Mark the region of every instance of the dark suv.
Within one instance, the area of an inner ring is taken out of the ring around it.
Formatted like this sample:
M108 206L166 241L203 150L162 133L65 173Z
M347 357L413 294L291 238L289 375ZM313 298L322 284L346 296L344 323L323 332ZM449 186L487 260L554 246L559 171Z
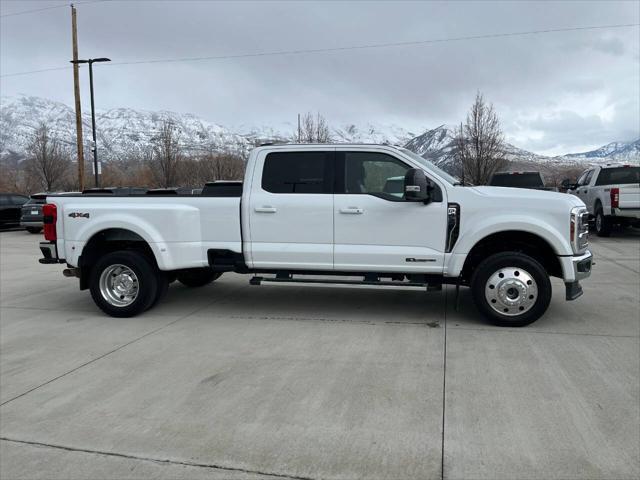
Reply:
M0 227L15 226L20 225L21 207L30 199L26 196L13 193L0 193Z
M46 201L46 193L32 194L31 197L22 207L21 212L20 225L26 228L27 231L35 234L40 232L43 227L43 219L42 208Z

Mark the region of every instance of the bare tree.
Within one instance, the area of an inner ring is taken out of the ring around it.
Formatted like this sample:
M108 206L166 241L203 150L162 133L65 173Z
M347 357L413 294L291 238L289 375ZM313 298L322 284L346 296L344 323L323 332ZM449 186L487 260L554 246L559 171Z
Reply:
M28 173L41 187L47 191L52 191L60 186L64 181L71 162L68 156L61 147L57 139L52 137L50 129L48 125L42 123L35 131L32 139L27 149L28 154L27 163L27 169Z
M298 142L305 143L328 143L330 140L330 133L328 124L325 118L317 112L315 119L312 113L308 112L302 117L301 122Z
M151 149L148 156L147 162L151 170L153 178L158 185L165 188L176 186L179 180L178 176L180 160L179 133L173 123L169 121L164 121L161 125L158 134L152 138Z
M457 172L463 180L478 185L488 184L491 177L495 172L504 168L508 163L506 156L503 135L498 117L492 105L486 103L482 94L478 91L475 101L468 114L465 123L461 124L456 136L454 153Z
M244 173L244 159L238 155L231 153L220 153L210 152L199 160L198 164L199 168L199 176L201 185L208 181L221 180L242 180Z

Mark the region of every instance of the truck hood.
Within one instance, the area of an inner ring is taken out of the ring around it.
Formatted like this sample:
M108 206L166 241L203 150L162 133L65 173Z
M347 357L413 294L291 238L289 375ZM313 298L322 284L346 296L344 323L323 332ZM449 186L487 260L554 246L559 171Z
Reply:
M490 197L503 199L526 200L547 202L551 201L563 203L570 207L579 206L584 206L584 203L576 196L568 194L531 189L506 187L481 186L468 187L476 193L485 197Z

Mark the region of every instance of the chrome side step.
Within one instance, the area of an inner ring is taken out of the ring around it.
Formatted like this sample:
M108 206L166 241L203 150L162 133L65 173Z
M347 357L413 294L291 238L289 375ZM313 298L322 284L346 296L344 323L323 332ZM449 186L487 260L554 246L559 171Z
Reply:
M250 285L260 285L264 282L279 283L294 283L317 284L357 285L380 286L405 287L414 287L425 288L429 291L442 290L442 284L432 284L420 282L398 281L384 281L367 276L362 280L338 279L295 278L291 275L283 274L279 274L274 277L253 276L249 281Z

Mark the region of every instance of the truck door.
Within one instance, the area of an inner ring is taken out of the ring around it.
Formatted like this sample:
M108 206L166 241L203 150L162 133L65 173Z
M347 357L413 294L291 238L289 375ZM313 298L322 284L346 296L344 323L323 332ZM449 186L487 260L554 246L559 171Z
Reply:
M297 152L265 152L256 161L249 200L249 232L242 233L249 239L248 251L250 255L247 260L254 268L324 270L333 270L333 217L334 149L317 149Z
M335 270L355 271L442 273L446 233L447 203L441 190L439 200L426 204L419 202L408 202L403 199L404 175L410 166L399 159L386 153L349 151L336 151L336 192L334 196L334 220L335 228L334 265Z
M590 183L594 173L594 169L590 169L584 174L580 178L577 185L576 194L585 204L590 214L594 215L593 204L589 200Z

